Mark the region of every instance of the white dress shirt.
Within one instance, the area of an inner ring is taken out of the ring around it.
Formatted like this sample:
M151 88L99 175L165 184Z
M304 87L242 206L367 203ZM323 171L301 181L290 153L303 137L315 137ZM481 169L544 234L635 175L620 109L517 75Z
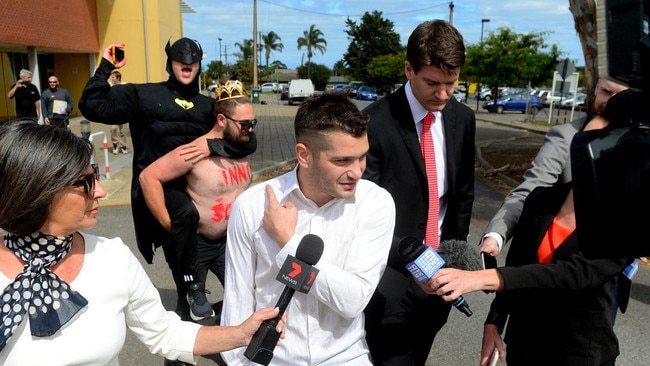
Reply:
M365 341L364 318L363 311L370 299L385 269L392 240L395 221L395 207L392 197L386 190L367 180L360 180L354 197L335 199L320 207L303 195L298 184L295 170L250 188L235 199L230 215L227 238L224 296L221 325L239 324L255 310L275 305L284 288L275 278L288 255L295 256L297 247L304 235L309 233L317 235L324 240L324 251L316 266L320 271L308 295L296 292L287 308L286 337L273 351L272 365L371 365L368 348ZM280 203L292 202L299 209L296 233L282 249L266 233L261 226L267 199L265 189L267 184L272 187ZM243 354L245 348L222 353L229 365L250 364Z
M434 143L435 158L436 164L438 194L439 200L439 217L438 221L439 227L439 236L440 238L442 224L444 220L448 206L448 202L446 196L448 189L446 151L445 136L442 111L433 112L435 118L434 122L431 126L431 131ZM405 90L408 101L412 112L413 119L420 141L422 136L423 124L423 119L429 112L414 96L411 88L410 81L408 81Z

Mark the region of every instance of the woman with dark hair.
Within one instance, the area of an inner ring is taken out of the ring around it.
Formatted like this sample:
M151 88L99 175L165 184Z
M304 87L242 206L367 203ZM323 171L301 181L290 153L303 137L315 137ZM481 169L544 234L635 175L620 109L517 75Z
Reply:
M118 365L118 356L125 341L127 326L151 352L186 362L196 362L195 355L212 354L247 345L263 320L277 316L277 309L267 308L257 311L240 325L232 327L206 326L183 321L173 312L165 311L156 289L135 257L121 239L98 237L79 231L93 227L97 223L98 200L107 194L100 183L97 167L91 164L92 146L90 142L74 135L69 130L30 122L16 121L0 125L0 226L5 232L0 249L0 341L0 365L69 365L73 364ZM277 329L281 331L285 322L280 322Z

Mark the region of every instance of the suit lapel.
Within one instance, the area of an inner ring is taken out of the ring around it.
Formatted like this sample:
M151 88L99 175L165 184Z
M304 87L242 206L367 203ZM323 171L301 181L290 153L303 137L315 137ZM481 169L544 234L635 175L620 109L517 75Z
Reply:
M442 111L444 132L445 146L446 170L447 179L449 183L448 186L451 190L455 185L456 168L455 155L456 143L460 140L456 138L457 133L456 130L456 121L457 117L455 108L453 105L454 100L450 100Z
M420 143L410 107L403 87L396 92L391 94L387 98L391 98L399 99L399 102L391 102L391 113L394 117L396 123L396 127L404 143L406 148L415 164L422 178L426 177L424 162L422 155Z

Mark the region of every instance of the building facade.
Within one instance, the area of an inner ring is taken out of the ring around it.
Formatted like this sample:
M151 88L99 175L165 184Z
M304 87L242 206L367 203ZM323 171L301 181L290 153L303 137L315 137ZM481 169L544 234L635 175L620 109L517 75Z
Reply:
M125 53L129 63L121 70L124 81L132 83L157 82L167 80L165 46L168 41L173 42L182 37L182 13L195 11L183 0L70 0L53 2L42 0L4 0L0 16L0 90L4 97L0 103L0 122L15 118L15 101L6 97L10 87L17 81L20 69L29 69L33 74L33 82L41 93L47 86L47 77L53 74L57 75L61 87L68 90L76 103L71 116L80 116L77 104L86 83L100 61L104 48L113 43L125 42Z

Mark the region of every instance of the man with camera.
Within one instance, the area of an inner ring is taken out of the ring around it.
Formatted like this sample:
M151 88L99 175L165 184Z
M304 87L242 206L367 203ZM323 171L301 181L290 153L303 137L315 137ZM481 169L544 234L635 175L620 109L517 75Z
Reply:
M8 99L15 99L16 104L15 108L17 117L18 119L25 118L30 118L36 121L40 120L40 94L36 86L31 83L32 77L32 72L26 69L22 69L19 73L19 78L15 84L10 89L7 95Z

